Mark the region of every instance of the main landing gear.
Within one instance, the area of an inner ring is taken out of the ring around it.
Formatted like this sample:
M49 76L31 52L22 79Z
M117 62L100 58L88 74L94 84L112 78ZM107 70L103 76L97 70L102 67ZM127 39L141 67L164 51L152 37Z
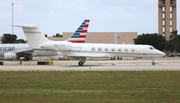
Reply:
M29 58L28 57L24 57L24 61L29 61Z
M83 66L84 62L85 64L86 58L85 57L81 57L79 62L78 63L79 66Z

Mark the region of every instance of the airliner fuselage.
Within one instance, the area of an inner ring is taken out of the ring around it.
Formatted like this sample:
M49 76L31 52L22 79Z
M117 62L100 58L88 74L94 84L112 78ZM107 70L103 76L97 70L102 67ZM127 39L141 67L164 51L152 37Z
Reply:
M50 49L58 51L59 50L65 56L69 57L80 58L79 65L82 66L85 62L87 57L90 58L99 58L116 57L146 57L153 58L165 56L165 53L162 52L156 49L152 46L148 45L136 45L130 44L126 45L122 44L108 44L90 43L76 43L64 42L50 41L41 46L41 48L46 49ZM154 66L155 64L154 59L152 63Z
M77 43L72 43L71 48L69 51L62 51L63 55L68 56L89 57L121 57L148 57L152 58L157 57L161 57L165 55L164 53L156 49L152 46L148 45L131 45L113 44L108 44L88 43L81 44Z

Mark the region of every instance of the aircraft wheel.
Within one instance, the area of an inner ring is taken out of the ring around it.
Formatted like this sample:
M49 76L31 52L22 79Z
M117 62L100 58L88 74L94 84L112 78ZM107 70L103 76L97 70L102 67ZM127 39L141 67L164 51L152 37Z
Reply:
M24 61L29 61L29 59L30 58L26 57L25 56Z
M155 62L152 62L152 65L155 65Z
M78 62L79 66L84 66L82 65L85 64L80 61Z

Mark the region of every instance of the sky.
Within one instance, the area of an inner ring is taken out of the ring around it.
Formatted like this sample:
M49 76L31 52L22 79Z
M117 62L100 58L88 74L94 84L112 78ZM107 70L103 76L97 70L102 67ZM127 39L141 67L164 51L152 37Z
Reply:
M12 27L9 25L12 25L12 1L13 3L13 18L14 24L34 24L38 25L42 33L46 34L49 36L55 35L57 33L70 32L74 32L85 19L90 19L90 23L89 25L88 32L138 32L138 34L147 33L158 33L158 0L0 0L0 37L5 33L12 33ZM16 34L19 39L26 39L24 34L21 28L14 27L14 34ZM180 14L178 13L180 10L180 2L177 1L177 30L180 30L180 18L179 20Z

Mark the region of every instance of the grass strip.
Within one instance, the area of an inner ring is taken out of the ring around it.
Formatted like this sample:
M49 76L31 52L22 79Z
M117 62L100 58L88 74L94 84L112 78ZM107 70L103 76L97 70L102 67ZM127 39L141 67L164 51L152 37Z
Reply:
M51 71L47 72L43 71L30 71L26 72L22 71L0 71L0 103L43 103L41 102L50 103L55 103L59 102L64 103L91 103L89 102L98 103L180 103L180 71L83 71L85 72L69 71L61 72L55 71Z

